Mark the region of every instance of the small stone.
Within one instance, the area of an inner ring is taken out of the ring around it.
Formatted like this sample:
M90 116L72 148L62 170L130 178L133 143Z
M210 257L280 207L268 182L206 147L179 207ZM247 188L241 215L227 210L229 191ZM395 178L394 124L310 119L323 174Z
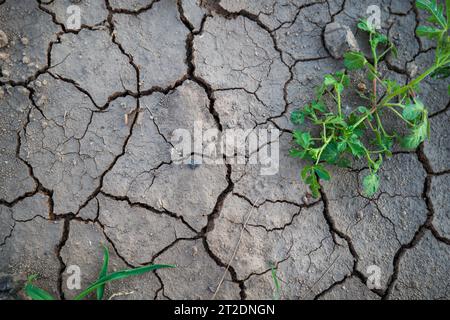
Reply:
M0 31L0 48L2 48L8 45L8 38L5 32L1 30Z
M363 211L361 210L359 211L358 211L356 216L358 220L362 220L364 216L363 213Z
M28 57L26 56L24 56L22 60L23 63L26 64L30 63L30 61Z
M4 96L4 92L3 88L0 88L0 98L1 100Z
M349 27L335 22L326 25L324 36L325 40L325 44L328 50L332 56L336 59L342 58L347 51L358 51L359 47L355 38L352 32Z
M0 52L0 60L6 60L10 57L9 56L8 54L4 52Z
M24 95L28 95L29 92L28 89L24 88L25 87L20 87L19 90L20 93Z
M21 38L21 40L22 44L26 46L27 45L29 44L29 39L25 37Z
M367 89L367 88L365 84L361 82L362 83L358 83L358 91L362 92L363 94Z
M41 106L47 103L48 101L48 100L47 96L41 96L37 102L37 104Z
M417 75L418 70L418 66L413 62L407 65L407 72L410 77L413 78Z
M3 69L2 71L2 75L5 77L9 77L10 75L10 71L6 69Z

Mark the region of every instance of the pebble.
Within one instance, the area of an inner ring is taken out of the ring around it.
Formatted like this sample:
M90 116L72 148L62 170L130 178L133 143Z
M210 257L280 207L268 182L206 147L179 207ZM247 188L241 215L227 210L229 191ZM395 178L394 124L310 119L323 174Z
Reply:
M29 64L30 62L29 58L26 56L24 56L22 60L23 63L25 64Z
M47 96L41 96L37 102L37 104L41 106L47 103L48 101L48 100Z
M357 212L357 219L360 220L364 217L364 215L362 211L363 210L361 210Z
M4 92L3 88L0 88L0 98L1 100L4 96Z
M28 95L29 93L28 89L24 88L25 87L20 87L19 90L20 93L24 95Z
M339 59L343 57L346 52L350 50L355 51L359 50L358 44L352 31L348 26L334 22L327 25L324 32L324 37L325 45L330 53L335 59Z
M10 57L9 56L8 54L4 52L0 52L0 60L6 60Z
M21 40L22 44L26 46L27 44L28 46L29 42L28 38L25 37L21 38Z
M7 46L9 41L7 36L5 32L1 30L0 31L0 48L2 48L6 46Z
M418 67L415 63L412 63L408 64L407 68L407 72L409 76L413 78L417 75L418 71Z

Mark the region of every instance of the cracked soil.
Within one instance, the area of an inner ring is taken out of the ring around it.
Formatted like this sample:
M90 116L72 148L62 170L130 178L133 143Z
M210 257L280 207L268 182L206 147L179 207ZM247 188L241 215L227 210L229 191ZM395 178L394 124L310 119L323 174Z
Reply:
M324 43L325 27L334 22L350 27L358 41L362 40L354 25L370 5L380 5L383 27L399 48L398 59L387 59L381 64L387 74L403 82L411 79L411 71L433 62L432 45L414 35L418 23L426 18L407 0L68 0L0 0L0 27L9 42L0 51L0 274L39 274L38 285L64 300L74 297L78 291L66 289L67 266L78 265L82 271L82 287L95 280L101 265L103 243L110 248L112 271L152 263L174 264L178 266L107 285L106 296L121 299L211 299L215 293L219 299L272 299L274 290L270 269L275 266L281 285L281 299L450 299L450 107L446 83L428 79L423 85L423 99L431 114L431 138L415 152L396 151L382 169L382 188L371 200L363 197L359 185L365 168L333 169L334 180L324 184L320 200L309 198L307 186L300 181L299 172L304 163L289 157L292 111L310 100L323 75L343 68L343 61L332 58ZM171 135L176 128L192 128L195 121L202 121L204 129L252 129L272 127L280 130L280 171L274 176L260 176L258 166L232 164L191 166L175 164L171 159ZM81 9L81 30L71 30L67 24L66 8L75 2ZM380 288L370 289L366 284L373 264L381 269ZM239 241L239 247L231 261L232 254Z

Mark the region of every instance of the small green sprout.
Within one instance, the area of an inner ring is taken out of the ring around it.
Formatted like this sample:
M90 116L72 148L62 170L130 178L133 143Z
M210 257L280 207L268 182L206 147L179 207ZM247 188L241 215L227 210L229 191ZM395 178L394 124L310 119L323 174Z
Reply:
M273 295L273 299L276 300L280 300L281 298L281 289L277 275L277 270L275 266L272 266L271 270L271 274L274 284L275 287Z
M143 274L152 271L165 268L173 268L176 266L170 265L149 265L141 267L119 271L108 274L109 253L107 248L104 246L104 256L102 268L99 275L98 280L90 285L73 299L76 300L81 300L93 292L96 291L97 300L102 300L103 298L105 286L109 282L126 278L132 276ZM27 296L34 300L56 300L52 295L44 290L33 285L33 281L37 278L37 275L33 275L29 277L24 289Z

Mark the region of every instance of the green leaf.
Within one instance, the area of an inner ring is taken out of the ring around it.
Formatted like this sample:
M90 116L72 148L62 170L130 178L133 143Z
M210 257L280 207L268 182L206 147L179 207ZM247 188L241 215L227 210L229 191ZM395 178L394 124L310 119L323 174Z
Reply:
M320 158L330 164L334 164L336 163L341 152L338 149L338 144L335 142L330 142L324 150Z
M316 165L314 168L315 173L319 176L319 178L325 181L329 181L331 178L330 174L329 173L324 167L320 165Z
M416 4L418 8L424 10L428 12L432 15L430 21L437 23L443 28L447 28L447 21L444 16L442 7L438 5L436 0L416 0Z
M306 178L305 182L308 184L311 191L313 197L315 198L319 198L320 196L320 185L318 182L316 175L313 173Z
M310 116L314 115L314 110L311 105L312 104L308 104L306 105L305 105L301 111L305 116Z
M369 22L365 19L361 19L357 26L360 30L370 33L376 32L375 31L375 27L368 23Z
M374 41L377 45L380 44L388 44L389 42L388 37L385 35L377 32L373 39L374 39Z
M446 0L446 9L447 23L448 28L450 25L450 0Z
M148 265L142 267L115 272L108 275L99 279L82 292L77 296L76 296L74 300L80 300L96 289L105 284L112 281L118 280L132 276L138 275L152 271L165 268L176 268L172 265Z
M379 44L381 44L385 45L389 43L388 37L380 33L376 32L370 42L371 47L375 50L376 50Z
M311 107L315 110L322 112L325 112L326 111L326 107L324 103L320 101L313 101L311 105Z
M450 64L449 64L439 68L431 74L431 77L435 79L445 79L449 77L450 75Z
M374 163L373 168L374 172L378 172L378 171L380 168L383 162L383 158L380 154L379 157L377 161L375 161L375 165Z
M301 176L304 181L306 181L307 176L309 175L312 169L312 166L306 166L302 169L301 174Z
M344 91L344 87L345 88L343 84L339 83L335 85L335 90L340 94Z
M333 76L328 74L329 75L325 75L324 80L324 85L327 86L331 86L337 83L336 79Z
M356 157L359 158L365 155L365 149L363 145L359 139L356 138L358 137L352 137L351 139L347 141L347 143L350 149L352 154Z
M347 147L347 143L344 141L342 141L337 144L337 149L339 153L340 153L344 152Z
M303 124L305 119L305 115L303 111L301 110L297 110L291 113L291 119L292 123L297 125L302 124Z
M106 276L108 271L109 258L109 254L108 250L106 246L103 246L104 250L104 254L103 263L98 279L102 279L101 278ZM105 286L105 284L103 284L103 285L97 288L97 293L96 291L97 296L97 300L102 300L103 298Z
M33 300L55 300L55 299L51 294L44 290L33 285L32 283L37 277L37 275L33 275L29 277L25 287L25 294Z
M314 198L318 198L320 195L320 191L319 193L320 188L320 184L318 182L317 177L315 173L315 167L313 166L305 166L302 170L301 175L302 179L309 187Z
M308 154L307 150L303 150L291 149L290 152L290 156L294 158L297 158L304 159L308 158Z
M396 82L388 79L383 81L387 88L387 93L389 94L399 89L400 87L400 85Z
M425 141L429 134L429 123L427 118L425 115L425 118L423 122L419 125L415 127L411 130L411 134L405 137L402 141L402 146L407 149L414 150L424 141Z
M365 106L361 106L357 108L357 111L365 115L368 114L368 118L371 122L373 118L373 116L368 108L364 107Z
M317 160L318 155L321 150L321 148L311 148L313 149L309 149L309 153L310 157L314 160Z
M370 111L367 107L361 106L360 105L357 109L360 113L365 114L369 113Z
M385 135L380 132L379 132L375 135L377 135L377 144L383 149L387 152L390 153L389 149L390 150L393 147L394 141L393 137Z
M296 143L303 147L305 149L306 149L310 146L311 142L311 136L309 132L303 132L299 130L295 130L293 134L294 140L295 138Z
M424 110L424 106L422 102L416 99L415 103L408 104L403 110L402 114L405 119L410 121L414 121L416 119L422 114Z
M380 183L380 179L378 175L376 174L370 174L363 179L363 184L364 192L365 196L370 197L372 197L378 190Z
M352 52L347 52L344 56L344 64L348 70L355 70L363 68L366 65L367 61L363 54L359 52L354 52L350 51Z
M309 186L313 197L316 199L320 197L320 186L316 179L316 182L310 184Z
M402 147L403 147L410 150L415 150L419 146L422 141L422 139L417 135L413 133L414 134L411 134L402 139L402 144L401 142Z
M349 125L344 121L342 117L334 115L329 115L325 120L325 122L326 124L339 125L345 128L346 127Z
M278 300L281 298L281 294L280 285L276 274L277 270L275 267L272 267L271 269L271 273L275 288L274 293L274 300Z
M441 35L443 31L439 29L429 26L419 26L416 31L417 35L421 37L425 37L431 39L437 39Z
M335 78L339 79L339 83L341 83L344 87L348 87L350 84L350 79L348 75L343 72L339 71L335 73Z

